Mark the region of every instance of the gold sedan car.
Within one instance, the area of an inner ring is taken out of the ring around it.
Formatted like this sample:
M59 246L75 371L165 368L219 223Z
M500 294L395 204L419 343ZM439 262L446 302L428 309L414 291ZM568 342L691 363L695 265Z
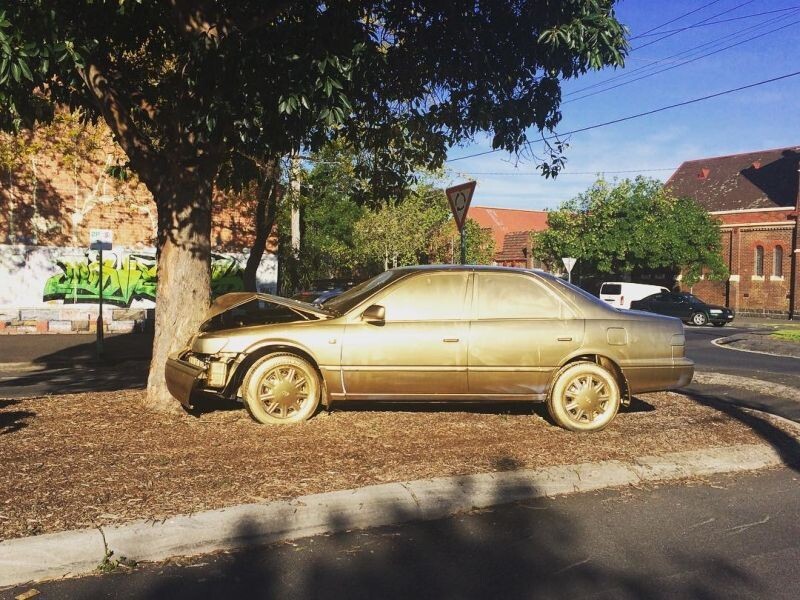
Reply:
M672 389L689 384L693 375L693 362L685 357L685 339L682 322L672 317L617 310L582 290L544 272L508 268L446 265L400 268L386 271L320 306L263 294L235 293L222 296L212 305L205 321L186 349L171 356L165 369L169 391L187 408L198 391L242 400L258 422L276 424L308 420L319 407L341 400L444 401L545 401L555 423L574 431L595 431L607 426L634 393Z

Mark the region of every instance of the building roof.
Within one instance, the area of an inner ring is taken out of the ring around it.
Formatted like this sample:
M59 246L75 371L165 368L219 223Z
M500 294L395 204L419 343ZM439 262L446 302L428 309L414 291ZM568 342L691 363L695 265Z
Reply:
M698 159L684 162L664 185L676 195L691 197L710 212L770 208L795 208L798 195L798 163L800 159L800 145L733 155Z
M495 244L495 253L503 250L506 233L519 232L541 231L547 229L547 211L485 207L477 206L471 206L468 213L468 218L475 220L481 227L491 229Z
M506 261L526 261L531 246L530 235L530 231L519 231L506 234L504 240L501 251L496 253L494 259L499 262Z

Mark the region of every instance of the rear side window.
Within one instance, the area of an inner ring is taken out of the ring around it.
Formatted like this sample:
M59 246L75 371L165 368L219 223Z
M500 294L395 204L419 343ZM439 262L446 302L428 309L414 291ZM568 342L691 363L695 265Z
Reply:
M478 306L477 319L561 319L563 302L556 294L529 275L507 273L477 273L478 289L477 300Z
M601 294L606 295L620 295L622 291L620 284L603 284L601 288Z

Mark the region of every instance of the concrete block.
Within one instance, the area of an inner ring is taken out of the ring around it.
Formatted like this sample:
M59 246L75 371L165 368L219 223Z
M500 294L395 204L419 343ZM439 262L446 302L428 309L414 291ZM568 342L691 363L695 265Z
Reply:
M89 332L89 323L88 319L84 321L71 321L72 325L72 330L75 332Z
M142 320L146 318L146 314L144 309L114 309L112 312L112 317L113 321L129 321Z
M133 321L128 320L126 321L112 321L107 324L107 330L112 332L127 333L134 331L136 323Z
M20 318L23 320L48 321L53 320L57 320L61 318L60 309L49 309L35 308L33 309L21 309L20 314Z
M41 321L37 321L36 328L36 332L39 333L47 333L49 328L48 325L49 325L49 321L45 320L39 320Z
M49 331L53 333L73 333L73 322L68 320L53 320L49 322Z

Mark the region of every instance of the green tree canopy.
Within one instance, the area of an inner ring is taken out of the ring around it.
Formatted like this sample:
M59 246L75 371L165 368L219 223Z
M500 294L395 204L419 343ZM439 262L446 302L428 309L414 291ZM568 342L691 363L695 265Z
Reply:
M551 265L559 265L562 257L570 256L578 259L583 274L616 275L630 274L634 270L665 269L683 273L683 281L688 285L695 283L704 269L708 270L712 278L724 278L728 274L721 253L719 223L701 207L689 198L674 198L658 180L638 177L610 183L600 178L586 191L548 214L548 229L533 235L533 252L537 258Z
M130 167L152 192L158 207L159 291L155 344L147 395L153 405L171 406L162 373L167 354L182 347L196 329L210 298L210 225L212 185L222 163L238 151L263 157L281 155L305 146L314 149L332 136L343 136L384 152L411 156L411 164L441 165L448 146L488 131L494 147L517 152L527 146L529 132L551 131L560 121L560 81L609 65L621 65L626 46L624 29L614 16L612 0L535 1L531 0L316 1L210 0L14 0L0 9L0 128L27 126L52 115L55 103L82 109L88 119L104 118L128 158Z

